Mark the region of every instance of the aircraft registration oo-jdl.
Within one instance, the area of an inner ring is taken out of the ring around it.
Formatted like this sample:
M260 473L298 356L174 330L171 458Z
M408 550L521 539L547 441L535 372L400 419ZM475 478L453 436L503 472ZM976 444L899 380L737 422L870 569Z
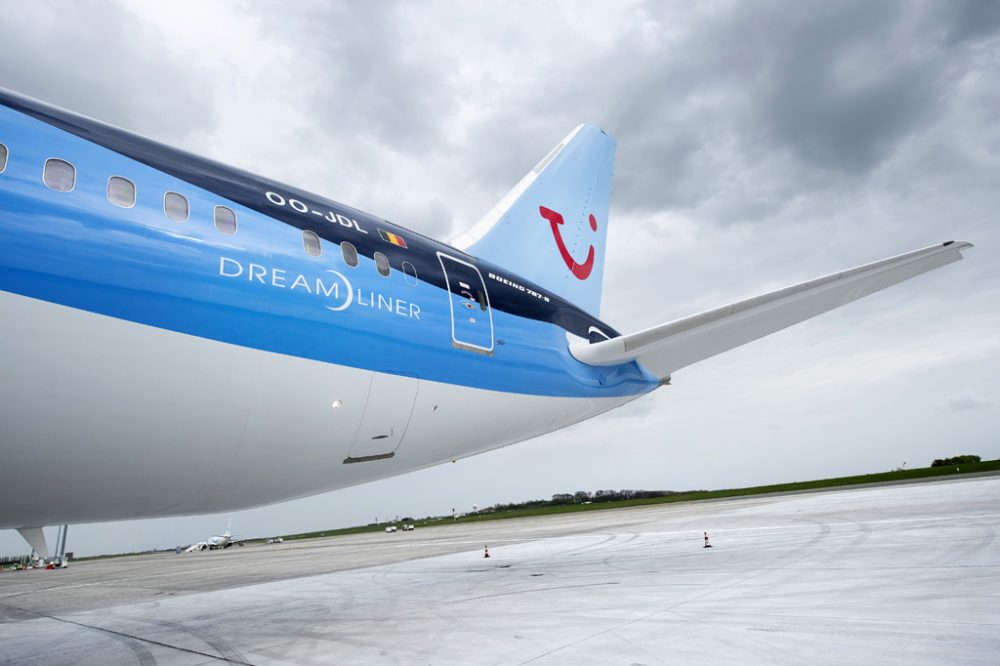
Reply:
M213 162L10 92L0 91L0 339L0 528L17 528L39 554L47 553L41 526L227 511L302 497L426 467L522 441L613 409L660 387L679 369L958 259L969 243L948 241L623 336L599 318L615 141L599 128L581 124L548 153L481 221L446 244L328 199Z

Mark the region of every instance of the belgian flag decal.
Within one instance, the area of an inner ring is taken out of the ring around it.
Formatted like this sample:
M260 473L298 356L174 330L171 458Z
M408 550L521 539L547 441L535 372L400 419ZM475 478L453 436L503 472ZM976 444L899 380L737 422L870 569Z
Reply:
M383 240L406 249L408 247L405 240L402 236L380 229L379 228L379 233Z

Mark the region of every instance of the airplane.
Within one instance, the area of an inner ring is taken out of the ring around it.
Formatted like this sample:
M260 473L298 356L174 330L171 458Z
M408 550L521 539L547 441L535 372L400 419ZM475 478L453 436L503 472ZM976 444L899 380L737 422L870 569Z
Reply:
M527 440L604 413L656 390L683 368L961 258L970 243L950 240L624 335L600 318L615 142L603 129L583 123L566 136L477 223L446 243L318 195L200 157L13 92L0 91L0 338L4 362L0 381L0 528L15 528L38 553L47 553L42 526L222 512L290 500L408 472Z
M221 535L215 535L210 538L208 542L208 546L210 550L228 548L234 544L243 545L243 542L234 539L232 534L228 530Z
M245 546L245 540L235 538L231 531L231 523L222 535L214 535L206 541L197 542L181 550L184 552L194 552L208 550L226 549L234 545Z

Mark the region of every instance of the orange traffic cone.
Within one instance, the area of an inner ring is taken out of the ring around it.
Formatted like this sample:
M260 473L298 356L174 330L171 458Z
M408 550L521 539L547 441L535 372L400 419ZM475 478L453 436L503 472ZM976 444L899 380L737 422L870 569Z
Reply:
M488 546L484 546L484 558L489 558L491 557L488 550Z

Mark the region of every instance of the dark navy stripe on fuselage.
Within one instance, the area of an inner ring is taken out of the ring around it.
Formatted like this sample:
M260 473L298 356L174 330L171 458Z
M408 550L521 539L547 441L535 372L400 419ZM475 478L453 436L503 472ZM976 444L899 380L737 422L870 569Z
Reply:
M554 324L579 337L592 338L592 327L604 332L609 337L619 337L617 331L570 303L528 280L407 229L337 202L179 150L107 125L0 89L0 102L4 105L261 213L298 229L312 231L325 240L336 243L347 241L354 245L361 255L372 258L376 251L386 255L394 269L399 270L404 260L414 265L420 280L443 289L447 288L436 254L440 252L464 257L478 267L484 278L492 308L517 316ZM379 229L401 236L406 241L406 249L385 240L379 233ZM270 191L285 201L284 205L275 204ZM289 203L293 199L304 207L293 208ZM335 224L327 219L327 214L338 220ZM458 293L457 285L451 285L451 291Z

